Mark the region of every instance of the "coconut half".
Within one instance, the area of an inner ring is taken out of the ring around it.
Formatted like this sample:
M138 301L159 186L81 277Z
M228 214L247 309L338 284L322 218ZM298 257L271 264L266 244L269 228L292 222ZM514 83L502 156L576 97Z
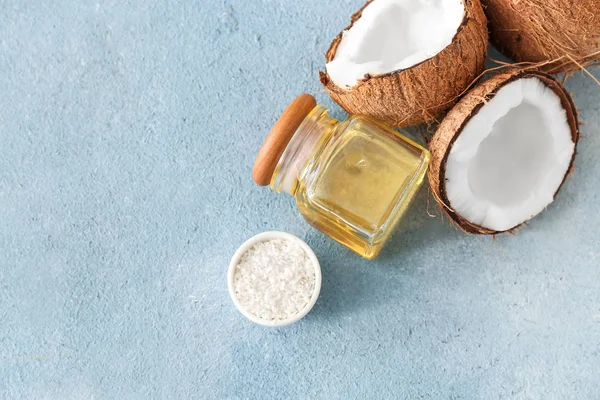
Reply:
M578 0L574 1L554 0L482 0L489 23L491 37L494 44L501 52L518 62L533 62L537 63L558 60L543 66L547 72L562 72L577 69L583 64L600 60L600 0Z
M432 159L429 176L432 191L447 215L464 230L471 233L494 234L513 230L543 211L553 200L572 168L579 135L577 112L569 93L552 77L540 72L515 69L492 77L466 94L441 123L430 144Z
M479 0L372 0L353 16L351 25L334 39L326 55L326 71L320 74L321 82L334 100L350 114L368 115L394 127L402 127L430 121L451 107L459 96L483 71L487 52L488 35L485 16Z

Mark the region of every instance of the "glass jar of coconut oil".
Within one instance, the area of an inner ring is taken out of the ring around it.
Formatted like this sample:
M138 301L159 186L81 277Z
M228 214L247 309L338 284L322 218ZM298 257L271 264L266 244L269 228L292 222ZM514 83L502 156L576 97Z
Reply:
M294 197L297 205L307 222L324 233L367 259L372 259L377 255L389 237L423 181L431 156L426 149L395 131L368 117L355 116L341 122L329 116L326 108L316 104L314 97L304 94L295 99L284 112L267 137L257 157L253 172L253 179L258 185L269 186L277 193L284 192Z

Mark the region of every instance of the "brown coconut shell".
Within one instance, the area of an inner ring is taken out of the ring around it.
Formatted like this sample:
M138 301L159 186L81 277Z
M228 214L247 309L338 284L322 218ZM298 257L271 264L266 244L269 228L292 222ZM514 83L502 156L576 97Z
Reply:
M367 115L383 122L390 126L399 128L432 121L449 109L472 82L478 78L484 69L487 53L488 35L485 17L480 0L463 0L465 7L465 16L451 44L435 56L410 68L376 76L367 76L351 89L339 88L324 71L319 74L321 82L332 98L351 115ZM326 54L326 62L332 61L342 38L342 32L335 38ZM345 30L350 29L361 16L363 10L374 0L371 0L352 16L351 23Z
M447 216L463 230L468 233L481 234L497 234L502 232L492 230L473 224L454 211L447 195L445 183L446 163L453 145L468 122L504 86L516 80L529 77L534 77L539 79L559 96L563 107L566 111L568 123L571 129L572 139L576 145L579 139L579 126L577 109L568 91L557 81L549 75L539 71L519 69L513 69L494 76L480 84L467 93L450 111L439 126L430 144L430 149L432 157L428 175L431 189L436 199ZM564 183L568 175L572 172L575 156L574 152L569 169L555 195L556 195ZM508 231L513 231L520 227L516 226Z
M554 73L579 69L582 65L600 60L600 0L482 0L488 20L492 42L501 52L516 61L539 63L554 61L543 66L543 70Z

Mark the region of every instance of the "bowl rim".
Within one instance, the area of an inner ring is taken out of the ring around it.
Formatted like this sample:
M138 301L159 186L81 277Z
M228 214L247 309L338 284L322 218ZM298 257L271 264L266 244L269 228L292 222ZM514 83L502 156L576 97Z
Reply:
M249 320L259 325L270 327L280 327L289 325L294 323L305 317L311 310L315 304L319 296L321 287L322 279L320 264L314 252L306 242L294 235L285 232L275 231L267 231L256 235L244 242L237 250L234 254L229 264L227 280L229 293L232 300L237 309ZM315 287L312 295L309 301L300 312L289 318L284 320L275 320L271 321L262 319L245 310L241 305L233 287L233 280L235 268L238 264L241 257L249 248L260 242L270 241L274 239L283 239L293 241L302 247L313 264L315 269Z

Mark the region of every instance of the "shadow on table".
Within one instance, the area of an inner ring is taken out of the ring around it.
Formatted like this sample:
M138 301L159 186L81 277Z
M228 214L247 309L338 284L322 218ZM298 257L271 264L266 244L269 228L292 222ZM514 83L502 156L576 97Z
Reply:
M319 259L323 276L321 294L310 318L325 318L330 314L355 314L357 309L373 307L373 302L379 302L380 287L389 285L390 274L398 274L398 269L402 264L403 256L410 252L412 256L416 253L428 250L435 241L443 240L447 242L460 238L463 233L455 230L446 219L440 216L441 210L431 195L427 211L428 185L424 185L410 206L396 231L378 257L373 261L366 260L314 229L307 231L304 238L311 246ZM405 273L412 274L411 267Z
M311 246L318 257L322 273L322 284L319 298L313 310L306 318L326 319L334 316L339 317L340 314L351 314L363 305L363 297L366 296L365 288L368 284L368 275L364 274L368 266L362 258L315 229L311 229L305 234L305 239Z
M452 225L442 211L429 189L429 185L425 184L420 190L406 212L395 231L379 255L374 262L388 262L407 251L426 251L434 242L442 240L446 242L463 237L465 234Z

